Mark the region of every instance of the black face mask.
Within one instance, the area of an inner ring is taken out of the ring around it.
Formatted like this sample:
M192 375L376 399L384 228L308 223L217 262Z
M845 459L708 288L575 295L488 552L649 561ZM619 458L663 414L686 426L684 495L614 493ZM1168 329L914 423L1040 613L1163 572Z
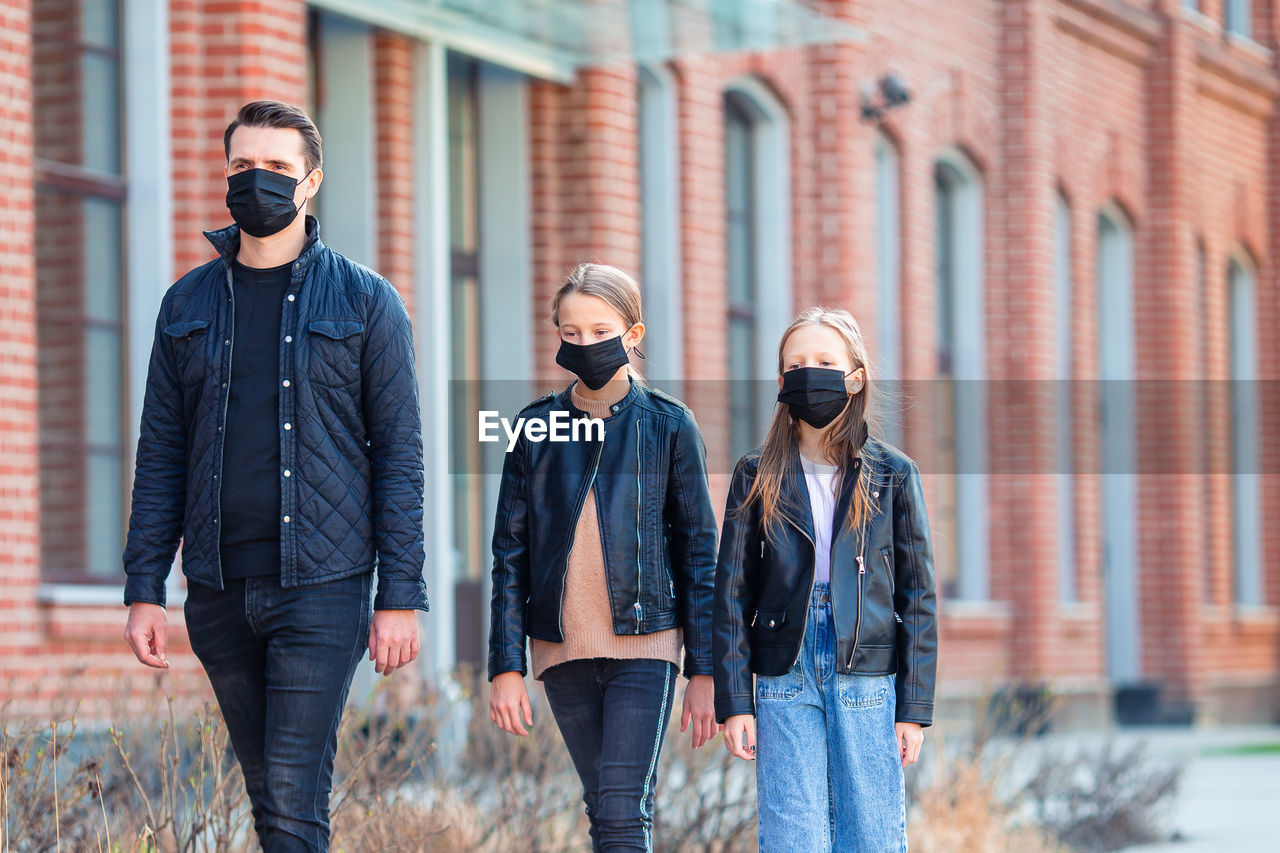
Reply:
M308 175L297 181L288 176L263 169L248 169L229 176L226 203L234 221L245 233L258 238L264 238L282 231L294 221L301 209L293 201L296 188Z
M845 386L845 373L837 369L814 367L802 367L784 372L782 387L777 396L777 400L787 405L792 415L819 429L826 427L844 410L851 398Z
M598 390L604 387L621 367L629 363L629 357L622 343L622 335L606 340L584 345L578 345L562 340L556 358L556 364L575 374L590 390Z

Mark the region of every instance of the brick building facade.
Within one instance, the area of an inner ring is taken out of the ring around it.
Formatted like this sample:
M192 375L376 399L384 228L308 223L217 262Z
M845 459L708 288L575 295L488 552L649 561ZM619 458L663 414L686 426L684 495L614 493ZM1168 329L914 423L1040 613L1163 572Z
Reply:
M434 3L276 0L0 0L0 402L0 683L19 698L151 690L156 683L123 644L119 558L146 360L159 298L176 275L212 256L199 231L226 223L221 132L241 102L267 96L310 106L327 143L318 214L329 245L384 272L406 296L418 338L427 462L428 583L434 610L423 620L426 676L476 657L483 640L487 538L496 488L459 410L497 392L528 398L560 381L547 303L569 266L592 257L639 272L646 291L650 377L680 390L704 427L718 506L736 455L760 437L778 334L796 310L815 302L848 307L861 320L881 375L905 381L910 401L889 436L921 462L936 537L941 606L940 717L962 716L969 699L1005 682L1050 683L1085 722L1113 719L1113 696L1158 687L1157 715L1208 722L1280 716L1280 442L1273 384L1279 378L1280 126L1280 5L1270 0L957 0L780 4L810 26L815 5L846 41L785 45L785 20L754 44L745 11L772 3L631 2L635 26L667 25L664 52L595 56L588 40L540 38L533 10L519 24L416 14ZM175 627L167 689L202 690L199 670ZM878 81L893 71L911 100L874 116ZM1159 406L1098 403L1099 386L1160 395ZM682 48L693 12L714 23L710 42ZM595 24L584 4L563 3L585 30ZM170 624L181 624L181 590L175 581Z

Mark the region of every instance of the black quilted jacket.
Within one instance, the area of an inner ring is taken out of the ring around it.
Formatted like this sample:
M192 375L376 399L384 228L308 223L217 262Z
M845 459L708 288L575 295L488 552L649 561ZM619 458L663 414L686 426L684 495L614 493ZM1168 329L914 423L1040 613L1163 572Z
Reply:
M280 345L281 583L290 588L378 570L375 609L427 609L424 578L422 437L411 325L403 300L386 279L331 250L320 241L317 220L307 216L307 243L296 262L284 305ZM231 266L239 247L238 227L204 233L221 257L187 273L166 292L159 312L144 398L125 562L125 602L165 603L165 581L181 538L183 572L192 581L222 589L218 526L224 423L233 348Z

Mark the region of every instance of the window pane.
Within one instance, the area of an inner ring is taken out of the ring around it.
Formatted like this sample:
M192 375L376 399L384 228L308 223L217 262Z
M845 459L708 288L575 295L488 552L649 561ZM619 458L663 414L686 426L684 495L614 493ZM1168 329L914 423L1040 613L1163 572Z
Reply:
M42 563L46 574L60 579L86 575L115 577L119 573L124 523L125 476L123 311L121 206L113 202L81 197L40 187L37 193L37 307L41 484Z
M65 7L69 4L79 6L80 18L80 37L84 44L104 49L117 50L120 45L120 0L62 0L50 3L45 0L35 0L34 7L45 5Z
M37 158L77 166L112 176L121 175L121 110L118 0L35 0L32 5L32 68L35 103L35 137Z

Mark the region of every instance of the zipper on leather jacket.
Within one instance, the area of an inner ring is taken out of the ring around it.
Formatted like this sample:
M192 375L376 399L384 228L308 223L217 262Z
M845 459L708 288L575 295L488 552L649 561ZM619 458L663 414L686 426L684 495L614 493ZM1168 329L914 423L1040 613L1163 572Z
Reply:
M636 551L637 587L634 608L636 616L636 624L635 633L640 635L643 618L643 612L641 604L642 578L641 544L642 482L642 418L638 418L636 422L637 464L636 485L637 483Z
M855 631L851 653L848 662L847 669L852 670L853 665L860 639L860 629L864 607L863 605L865 566L864 553L859 553L856 558L859 567L858 578L858 611L855 623ZM865 552L865 536L862 544L863 552Z
M574 535L580 515L585 504L586 494L592 490L603 446L603 438L598 445L582 502L578 504L569 528L570 535ZM558 609L557 617L559 633L563 639L563 616L565 587L567 580L568 558L567 554L562 572L560 605Z

